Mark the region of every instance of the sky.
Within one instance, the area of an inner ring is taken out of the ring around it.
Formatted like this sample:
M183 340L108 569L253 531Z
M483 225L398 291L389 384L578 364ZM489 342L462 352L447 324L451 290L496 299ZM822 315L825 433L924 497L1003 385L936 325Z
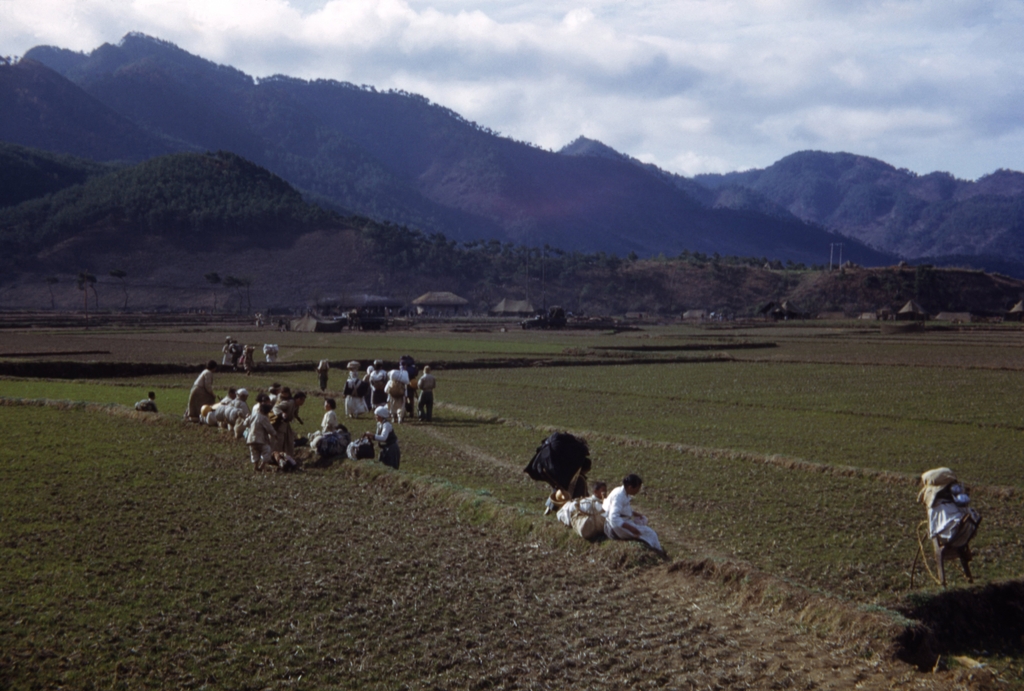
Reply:
M597 0L587 3L542 0L0 0L0 55L19 56L35 45L52 45L88 52L133 30L171 42L192 53L258 77L280 74L309 79L327 78L418 93L504 135L557 151L581 134L670 171L686 175L766 167L786 155L803 150L843 151L874 157L921 174L939 170L972 180L1001 168L1024 170L1024 3L1015 0Z

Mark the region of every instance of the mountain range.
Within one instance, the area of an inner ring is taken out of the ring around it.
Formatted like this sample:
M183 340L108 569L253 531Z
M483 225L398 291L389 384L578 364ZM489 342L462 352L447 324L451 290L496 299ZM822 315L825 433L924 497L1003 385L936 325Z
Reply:
M324 80L308 81L279 76L256 80L233 68L217 65L157 39L131 33L116 45L104 44L87 55L49 46L33 48L17 63L0 68L0 140L102 161L139 161L171 151L230 151L268 169L298 188L308 199L331 209L397 223L462 241L488 239L575 251L674 255L685 250L817 263L827 262L830 243L846 241L846 257L864 264L893 263L891 256L797 218L765 214L752 209L715 208L704 203L669 176L622 159L548 151L500 136L418 95Z
M0 140L103 162L137 162L175 152L230 151L271 171L323 208L407 226L460 241L491 240L585 252L673 256L684 250L824 264L834 243L843 243L843 258L867 265L893 264L900 258L939 264L962 264L1024 276L1024 173L1001 170L972 182L941 173L919 175L870 158L845 153L797 152L764 169L688 178L656 168L582 136L556 153L504 137L418 95L326 80L309 81L280 76L257 80L234 68L216 64L152 37L131 33L116 45L105 44L87 54L46 46L31 49L18 63L0 65Z

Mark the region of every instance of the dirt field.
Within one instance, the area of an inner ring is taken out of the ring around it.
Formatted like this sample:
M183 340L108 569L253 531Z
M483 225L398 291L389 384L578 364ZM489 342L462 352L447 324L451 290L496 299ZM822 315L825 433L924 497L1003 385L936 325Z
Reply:
M475 688L527 689L558 688L944 688L968 680L966 670L923 676L905 664L885 660L859 635L814 636L792 616L752 608L722 587L686 569L658 562L634 545L566 542L552 525L521 518L479 495L408 479L374 465L340 463L294 475L251 473L238 448L214 433L81 410L0 407L0 424L8 440L39 439L56 423L84 439L97 427L105 434L85 448L48 443L37 456L0 451L4 497L2 547L7 565L0 576L0 663L5 688ZM969 685L981 689L992 679L980 671Z

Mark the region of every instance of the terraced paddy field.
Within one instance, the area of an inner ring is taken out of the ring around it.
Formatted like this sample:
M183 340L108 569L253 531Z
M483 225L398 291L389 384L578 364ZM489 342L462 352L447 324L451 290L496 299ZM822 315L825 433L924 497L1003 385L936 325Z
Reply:
M883 337L876 328L842 325L733 328L658 327L620 334L426 330L371 334L281 334L282 359L309 369L216 375L216 386L267 387L271 381L313 390L315 359L392 359L409 352L421 363L441 362L434 423L399 426L404 461L398 474L370 464L335 462L292 476L251 474L244 446L216 432L179 423L194 373L78 379L0 378L0 419L8 444L0 471L5 496L0 551L14 565L1 588L2 644L19 681L32 669L71 685L258 687L338 685L356 688L546 688L586 669L608 673L594 687L692 686L1020 685L1024 628L1020 581L1024 567L1020 397L1024 384L1021 330L1006 326ZM595 478L615 483L627 472L639 472L646 482L636 505L650 517L671 557L663 563L632 543L585 543L541 514L545 491L521 472L539 442L555 429L577 432L591 444ZM908 589L924 508L914 503L919 472L948 464L966 481L985 520L974 545L976 585L970 588L951 564L951 588L940 592L917 565L916 587ZM222 332L30 332L0 334L0 353L109 349L112 362L200 362L218 355ZM662 637L650 651L622 631L594 649L580 627L608 620L607 612L636 602L630 615ZM321 619L351 603L345 588L369 573L385 584L366 592L374 605L343 618L344 646ZM157 611L177 619L167 643L124 662ZM167 546L163 527L186 519L205 559ZM924 676L890 657L901 648L906 658L925 653L953 671ZM532 634L513 646L503 634L528 600ZM163 415L147 420L122 410L154 389ZM266 631L248 618L264 585L274 592ZM801 643L842 673L827 674L817 663L794 668L791 657ZM928 645L907 644L898 637L915 619L931 629ZM317 397L303 408L301 431L314 430L322 413ZM91 644L106 654L103 665L75 661L73 652ZM386 617L386 592L413 577L415 593L394 598ZM40 644L37 632L67 631L60 650ZM407 628L409 602L423 609L427 629ZM100 404L23 405L14 399L57 399ZM705 658L684 653L716 639L724 646ZM377 518L348 531L345 523L372 506ZM331 654L311 666L308 651L313 641ZM60 606L69 596L84 609L73 616ZM341 389L342 372L334 370L327 394ZM18 622L22 605L44 614ZM345 545L365 533L368 541L354 552ZM442 589L434 604L420 602L433 587ZM372 428L366 419L348 424L355 433ZM738 615L749 628L729 637ZM481 622L484 601L498 607ZM280 639L295 635L295 647L280 647ZM448 662L429 665L432 650Z

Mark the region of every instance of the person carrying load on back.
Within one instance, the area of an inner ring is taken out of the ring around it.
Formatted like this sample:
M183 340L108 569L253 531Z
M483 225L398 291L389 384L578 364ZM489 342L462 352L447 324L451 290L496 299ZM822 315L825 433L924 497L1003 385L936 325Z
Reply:
M300 408L306 399L306 394L299 390L292 399L289 389L285 387L275 403L271 412L270 419L274 427L277 436L272 450L283 452L290 456L294 455L294 444L296 436L291 424L292 419L303 422L298 413Z
M567 433L556 432L543 441L537 449L533 458L524 470L533 480L547 482L554 490L547 500L545 514L558 510L567 501L588 496L586 474L591 470L591 460L589 456L589 449L585 441Z
M389 380L387 371L384 368L383 360L375 360L372 367L368 368L366 380L371 385L371 392L369 408L375 409L379 407L387 404L387 394L385 390Z
M347 417L355 419L368 410L365 399L369 392L370 385L358 376L360 365L358 361L350 361L347 366L349 373L343 391L345 398L345 412Z
M184 415L184 419L195 423L199 422L203 406L214 404L217 399L213 390L213 373L217 368L217 363L211 359L195 381L190 391L186 410Z
M150 391L147 398L139 401L134 405L135 411L146 412L151 412L155 413L158 412L155 402L155 392Z
M400 464L400 450L397 437L390 421L391 411L385 406L379 406L374 412L377 422L376 433L367 432L363 434L364 438L377 441L380 446L380 462L397 470Z
M981 521L981 515L969 506L970 500L965 488L959 482L954 472L948 468L937 468L924 472L921 477L922 488L918 494L917 501L925 505L927 512L928 533L934 548L938 575L937 580L942 586L946 585L944 560L957 555L968 581L974 583L969 563L972 559L969 543L976 533Z
M597 482L590 497L578 498L567 502L558 510L557 517L560 522L573 529L584 539L592 540L604 534L605 517L603 503L607 495L607 485L603 482Z
M391 413L391 420L400 424L404 421L405 409L406 388L409 384L409 375L404 369L393 369L388 374L388 380L385 390L387 394L387 406Z
M631 497L641 492L642 480L637 474L630 474L623 478L623 484L612 490L603 503L603 507L606 515L604 529L606 535L611 539L634 540L643 541L659 553L664 554L656 533L647 524L646 517L631 508Z
M254 366L254 355L255 346L251 345L245 345L243 348L243 352L237 366L244 370L247 376L251 376Z
M328 359L321 359L315 370L318 375L318 381L320 389L322 392L326 390L328 379L328 375L330 367Z

